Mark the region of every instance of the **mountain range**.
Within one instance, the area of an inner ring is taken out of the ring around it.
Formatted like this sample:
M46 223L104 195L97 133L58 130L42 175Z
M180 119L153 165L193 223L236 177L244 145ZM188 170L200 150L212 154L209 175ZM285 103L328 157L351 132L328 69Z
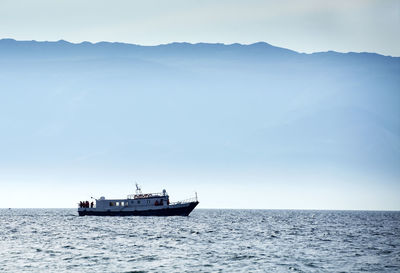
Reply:
M238 44L176 43L154 46L144 46L109 42L73 44L65 41L51 42L21 41L4 39L0 41L0 112L1 150L0 163L4 166L52 166L56 165L77 166L117 166L128 169L132 166L168 168L185 168L204 170L255 169L263 171L285 172L289 170L305 170L323 174L327 171L375 176L382 180L397 181L400 175L400 58L368 53L340 53L331 51L307 54L273 46L263 42L247 45Z

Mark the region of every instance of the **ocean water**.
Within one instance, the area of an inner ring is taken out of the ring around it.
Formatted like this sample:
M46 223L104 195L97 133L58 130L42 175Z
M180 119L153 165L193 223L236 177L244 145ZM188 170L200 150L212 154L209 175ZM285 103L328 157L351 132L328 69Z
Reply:
M215 210L195 209L189 217L78 217L75 209L0 209L0 272L400 272L400 212L342 211L243 210Z

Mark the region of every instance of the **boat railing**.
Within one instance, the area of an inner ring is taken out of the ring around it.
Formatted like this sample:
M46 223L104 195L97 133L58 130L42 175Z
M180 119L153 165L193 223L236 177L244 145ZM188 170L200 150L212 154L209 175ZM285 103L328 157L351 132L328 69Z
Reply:
M174 205L188 203L195 202L199 201L197 199L197 195L196 197L194 197L183 200L175 202L172 202L168 205Z
M160 197L164 196L163 193L150 193L144 194L138 193L140 194L131 194L127 196L127 199L138 199L145 198L156 197Z

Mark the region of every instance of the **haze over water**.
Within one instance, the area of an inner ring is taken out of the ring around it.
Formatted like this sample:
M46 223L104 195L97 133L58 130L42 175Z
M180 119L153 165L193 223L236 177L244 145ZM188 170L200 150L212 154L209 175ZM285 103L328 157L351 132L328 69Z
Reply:
M197 209L188 217L78 217L75 209L1 209L0 217L0 272L11 272L400 272L400 212L352 211L307 211L273 210L211 210Z
M137 180L148 191L158 191L165 188L179 200L196 190L202 198L202 208L320 209L399 210L400 144L400 58L367 53L343 53L332 52L303 54L261 42L249 45L199 44L175 43L151 47L117 43L86 43L19 41L4 38L0 42L0 68L1 82L0 103L0 183L3 189L0 193L0 207L68 207L91 196L119 197L126 195ZM226 194L232 197L221 200L220 196Z

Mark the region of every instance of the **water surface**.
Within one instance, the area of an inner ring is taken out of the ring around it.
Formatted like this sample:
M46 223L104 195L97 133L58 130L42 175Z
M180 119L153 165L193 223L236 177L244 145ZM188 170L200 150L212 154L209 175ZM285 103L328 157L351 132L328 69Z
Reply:
M195 209L189 217L78 217L75 209L0 209L0 272L211 272L400 272L400 212L340 211L245 210L215 210Z

